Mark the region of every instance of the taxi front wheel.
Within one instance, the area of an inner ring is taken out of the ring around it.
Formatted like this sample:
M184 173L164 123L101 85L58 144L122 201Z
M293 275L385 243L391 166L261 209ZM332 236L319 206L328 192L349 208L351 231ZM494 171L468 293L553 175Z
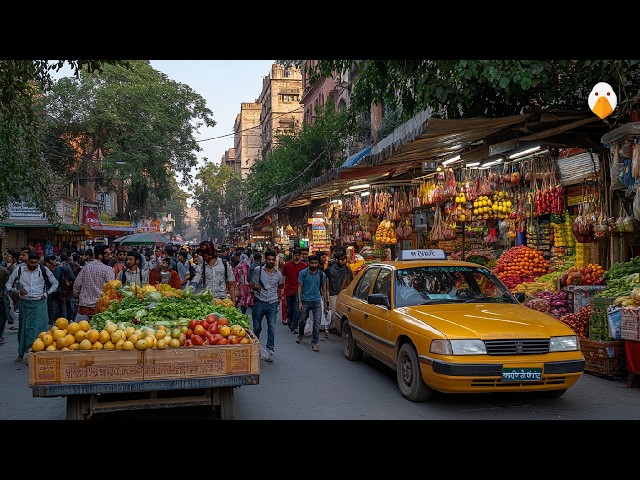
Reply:
M400 349L398 354L396 372L398 386L403 396L407 399L414 402L422 402L428 400L432 393L432 389L425 384L421 376L420 368L417 353L412 344L405 343Z

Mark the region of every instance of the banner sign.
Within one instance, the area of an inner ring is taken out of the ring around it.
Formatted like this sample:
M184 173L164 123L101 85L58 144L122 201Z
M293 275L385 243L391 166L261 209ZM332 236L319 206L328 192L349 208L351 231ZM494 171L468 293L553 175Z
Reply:
M99 218L99 213L98 208L94 206L84 205L83 208L83 223L91 227L96 226L102 226L101 222Z

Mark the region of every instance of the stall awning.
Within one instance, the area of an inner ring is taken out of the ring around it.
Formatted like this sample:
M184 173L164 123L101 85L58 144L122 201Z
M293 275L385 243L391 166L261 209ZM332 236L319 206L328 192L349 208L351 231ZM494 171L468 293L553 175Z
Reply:
M95 225L91 225L88 229L95 234L107 236L121 236L130 234L135 233L135 227L130 226L114 225L103 224L99 226Z

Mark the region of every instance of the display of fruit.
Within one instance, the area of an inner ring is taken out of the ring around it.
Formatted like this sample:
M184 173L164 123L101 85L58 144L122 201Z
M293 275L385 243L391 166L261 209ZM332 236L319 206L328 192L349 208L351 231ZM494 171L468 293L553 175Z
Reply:
M385 245L393 245L397 244L397 237L395 228L393 222L389 220L383 220L378 226L375 236L378 243Z
M519 284L523 282L530 282L535 281L537 277L547 273L549 268L549 261L545 259L542 252L524 245L513 247L507 250L501 255L492 271L511 289L515 288Z
M586 266L581 268L574 266L570 268L560 276L560 282L561 286L580 285L605 285L605 280L603 277L605 271L603 267L597 264L590 263Z

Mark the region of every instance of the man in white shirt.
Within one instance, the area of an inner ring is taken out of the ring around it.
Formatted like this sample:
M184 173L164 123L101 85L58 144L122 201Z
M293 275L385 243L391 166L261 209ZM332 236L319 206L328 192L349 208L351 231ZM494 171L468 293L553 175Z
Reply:
M202 289L206 288L210 289L214 298L218 298L225 299L229 293L234 306L236 302L235 276L231 265L225 260L218 258L218 249L209 241L202 241L197 251L203 258L202 264L196 267L196 273L193 282L200 285Z
M59 283L51 270L47 268L40 269L40 255L34 251L29 251L26 267L20 266L14 270L7 281L5 286L7 290L18 292L20 297L19 303L18 354L15 362L21 362L25 353L31 346L41 332L48 330L48 319L47 296L57 290ZM50 284L47 289L47 282L43 275L47 275Z

